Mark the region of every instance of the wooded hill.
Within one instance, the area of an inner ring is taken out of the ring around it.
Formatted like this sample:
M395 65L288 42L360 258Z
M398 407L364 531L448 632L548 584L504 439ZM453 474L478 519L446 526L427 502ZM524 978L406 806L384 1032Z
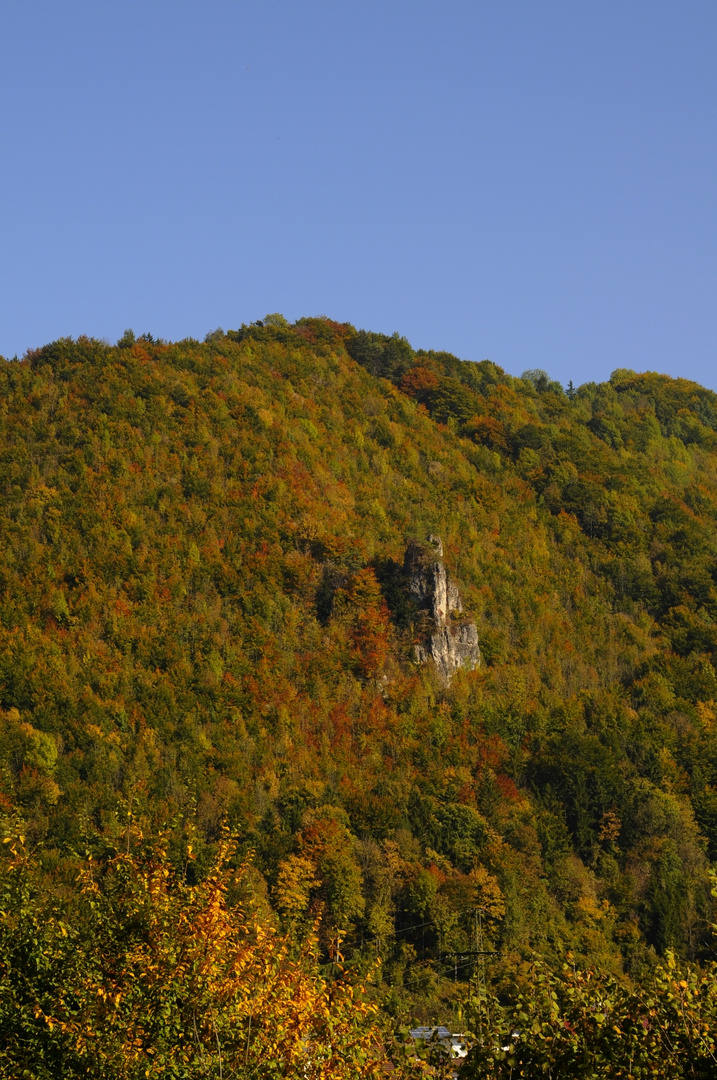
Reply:
M264 322L173 344L127 333L116 345L66 338L0 366L0 800L9 855L23 843L42 895L70 896L80 865L134 850L162 831L170 859L191 886L205 877L225 825L237 836L239 859L252 855L241 885L242 903L299 939L320 913L319 947L328 962L340 930L346 962L362 972L378 954L388 1011L441 1023L477 964L445 958L475 949L475 910L482 910L485 949L495 950L486 975L498 986L537 953L557 962L570 950L578 963L639 980L667 948L694 962L711 957L709 866L717 852L717 395L687 380L618 369L607 383L564 389L539 370L515 379L490 362L472 363L323 318ZM447 568L477 629L483 665L446 681L413 657L420 626L401 574L406 543L440 534Z

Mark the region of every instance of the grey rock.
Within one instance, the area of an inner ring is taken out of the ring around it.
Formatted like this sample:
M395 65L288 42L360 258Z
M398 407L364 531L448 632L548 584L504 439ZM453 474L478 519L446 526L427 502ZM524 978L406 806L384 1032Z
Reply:
M407 577L409 590L414 598L418 611L424 616L427 632L424 640L413 647L417 663L433 661L441 677L448 683L458 668L476 669L480 664L481 659L476 625L462 616L463 609L457 587L448 575L443 562L443 546L440 537L430 535L424 543L413 540L408 543L404 559L404 571Z

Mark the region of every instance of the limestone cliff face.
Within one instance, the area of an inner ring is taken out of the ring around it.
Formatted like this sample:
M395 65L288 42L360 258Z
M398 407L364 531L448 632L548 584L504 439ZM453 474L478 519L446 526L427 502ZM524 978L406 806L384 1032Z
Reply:
M448 683L457 669L464 667L472 670L480 665L480 653L476 624L461 618L462 606L458 589L447 574L443 561L443 546L439 537L429 536L425 543L410 541L404 557L404 571L408 579L408 586L418 608L426 617L428 633L424 641L414 647L416 659L420 664L432 659L441 675Z

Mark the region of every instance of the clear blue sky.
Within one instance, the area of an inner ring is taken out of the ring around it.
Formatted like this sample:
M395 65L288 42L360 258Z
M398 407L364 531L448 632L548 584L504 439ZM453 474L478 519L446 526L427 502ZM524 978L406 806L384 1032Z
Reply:
M539 366L563 382L606 378L616 366L685 375L717 388L717 4L712 0L332 0L4 0L0 6L0 352L8 357L62 335L85 333L114 341L128 327L172 339L233 327L278 310L290 318L321 313L365 328L405 334L416 347L445 348L467 359L490 358L513 373Z

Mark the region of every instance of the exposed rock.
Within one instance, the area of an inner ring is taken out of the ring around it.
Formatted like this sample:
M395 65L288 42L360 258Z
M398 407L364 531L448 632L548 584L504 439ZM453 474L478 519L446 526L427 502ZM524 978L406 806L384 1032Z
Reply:
M462 617L462 605L457 587L447 574L443 561L443 546L439 537L431 535L424 544L414 540L409 542L404 559L404 571L408 579L408 586L417 608L424 616L426 624L426 636L423 642L413 647L417 662L422 663L433 660L441 676L449 683L456 670L463 667L473 670L480 665L480 652L476 625L469 620Z

